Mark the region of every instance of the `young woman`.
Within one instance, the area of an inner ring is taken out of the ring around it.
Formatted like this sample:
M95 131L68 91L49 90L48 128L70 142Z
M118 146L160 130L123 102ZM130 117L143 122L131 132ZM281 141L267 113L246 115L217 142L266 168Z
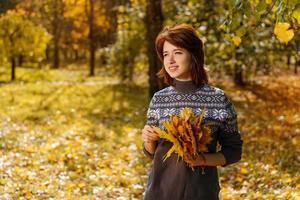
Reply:
M145 193L144 200L218 200L220 189L217 170L217 166L225 166L237 162L241 159L242 149L242 140L237 125L237 116L233 105L221 89L212 86L208 84L208 78L204 66L204 57L203 44L193 28L189 25L181 24L169 28L165 28L156 38L156 51L164 66L158 74L170 86L155 93L151 100L147 114L147 122L142 131L143 147L145 154L153 159L153 164ZM208 146L208 152L191 161L194 171L181 159L177 160L177 155L174 153L163 162L163 157L173 144L160 138L157 133L153 131L153 125L163 129L162 122L168 120L171 114L179 114L184 107L188 107L192 109L195 114L199 114L205 109L204 123L214 123L211 129L213 140ZM221 148L217 148L218 142Z

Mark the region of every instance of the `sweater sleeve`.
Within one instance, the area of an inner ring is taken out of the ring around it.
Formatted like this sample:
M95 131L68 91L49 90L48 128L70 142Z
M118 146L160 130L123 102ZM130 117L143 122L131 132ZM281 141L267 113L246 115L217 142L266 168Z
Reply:
M155 109L156 98L155 93L151 100L149 106L149 107L147 111L147 120L146 125L153 126L158 126L159 120L158 122L159 118L159 110L157 109Z
M221 123L218 133L218 139L220 146L221 144L221 148L220 152L224 155L226 162L224 166L223 164L223 167L233 163L237 162L241 159L242 151L243 140L241 138L237 123L237 115L235 109L233 105L227 97L225 94L225 109L226 113L227 113L225 118Z
M155 93L151 100L147 111L147 118L146 125L153 126L158 126L159 122L159 110L157 109L155 109L155 104L156 100ZM146 156L152 159L153 159L153 154L149 153L145 148L143 142L143 151Z

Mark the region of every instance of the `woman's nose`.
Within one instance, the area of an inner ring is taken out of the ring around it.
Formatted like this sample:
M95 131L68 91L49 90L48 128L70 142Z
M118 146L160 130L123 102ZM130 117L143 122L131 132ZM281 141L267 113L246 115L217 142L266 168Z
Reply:
M174 63L175 62L173 54L171 54L169 58L169 63Z

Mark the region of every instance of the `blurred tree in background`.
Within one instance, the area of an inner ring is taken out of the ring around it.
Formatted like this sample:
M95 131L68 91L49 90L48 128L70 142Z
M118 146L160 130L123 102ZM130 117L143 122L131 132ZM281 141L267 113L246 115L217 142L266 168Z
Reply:
M115 43L111 45L107 52L108 59L108 63L112 68L111 70L116 74L118 74L122 82L133 82L134 69L139 68L143 68L143 66L147 64L146 59L143 55L146 52L145 48L145 32L144 27L141 23L144 15L144 6L139 3L139 1L126 1L122 0L117 8L117 39Z
M146 1L146 14L145 19L146 33L146 37L148 49L147 50L148 54L149 66L149 83L150 87L149 88L149 92L150 96L154 96L152 95L157 91L162 88L162 84L159 81L156 75L159 70L160 70L161 66L160 62L156 54L155 43L155 39L157 35L161 30L163 27L163 21L164 17L163 17L161 0L154 1L150 0Z
M272 67L278 67L275 65L282 65L282 62L286 62L288 66L291 64L291 58L292 56L295 64L295 72L297 72L297 68L299 53L299 34L297 34L300 22L300 5L298 0L281 0L274 1L270 0L262 1L249 1L237 0L235 1L228 1L228 7L227 18L222 24L220 28L226 32L225 37L227 40L232 42L240 49L237 51L238 55L235 60L237 61L234 66L234 79L237 84L243 84L244 82L242 74L246 74L243 76L253 76L253 71L256 75L257 71L262 71L267 74L269 73ZM243 73L250 65L251 66L256 67ZM248 66L244 66L246 62Z
M31 62L41 62L45 56L45 51L48 43L50 39L50 35L48 33L44 28L35 26L32 22L24 19L17 15L13 12L8 12L5 16L0 18L0 55L2 62L10 62L11 66L11 80L15 80L15 69L17 65L17 60L19 61L18 63L20 67L25 59Z
M18 0L0 0L0 14L5 12L10 9L14 8L18 2Z
M20 19L29 21L36 26L43 27L52 37L46 48L46 63L51 63L53 68L64 68L73 63L89 63L89 75L94 76L95 69L104 70L109 74L117 75L122 82L133 82L135 74L148 73L150 97L156 91L165 85L157 79L156 74L162 65L158 60L154 48L154 39L163 26L179 23L187 23L194 26L205 44L206 60L205 64L213 76L220 77L227 76L232 77L236 84L242 85L246 84L260 74L271 74L277 71L291 69L294 65L294 73L298 72L297 68L299 64L299 24L300 3L296 0L265 0L261 1L249 0L180 0L176 1L166 0L161 1L133 0L98 1L94 0L48 0L42 1L34 0L12 1L1 1L1 18L5 18L8 10L12 10ZM8 62L8 59L2 59L2 63ZM3 46L0 52L4 52ZM2 43L5 38L1 37Z

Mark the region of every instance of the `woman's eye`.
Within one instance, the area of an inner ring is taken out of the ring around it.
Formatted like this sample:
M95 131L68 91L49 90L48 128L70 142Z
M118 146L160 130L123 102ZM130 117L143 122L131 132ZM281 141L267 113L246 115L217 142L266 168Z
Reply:
M175 54L182 54L182 52L175 52Z
M165 57L169 54L163 54L163 57Z

